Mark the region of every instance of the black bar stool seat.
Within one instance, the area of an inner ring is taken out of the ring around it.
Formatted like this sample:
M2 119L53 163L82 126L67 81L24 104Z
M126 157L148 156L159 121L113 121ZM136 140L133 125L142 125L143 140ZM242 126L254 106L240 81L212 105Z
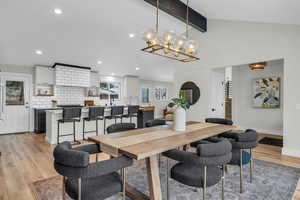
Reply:
M80 122L81 118L81 107L71 107L67 108L63 108L63 118L58 120L57 121L57 144L61 143L60 142L60 137L71 136L73 136L73 142L76 142L80 144L80 142L76 140L76 122ZM73 123L73 133L68 134L60 135L60 126L61 122L62 124L67 123Z
M89 112L88 117L84 117L83 120L83 140L85 140L85 133L90 133L95 132L97 136L99 135L98 132L98 121L100 120L104 120L104 117L105 107L89 107ZM96 123L96 130L86 131L85 128L85 123L86 121L91 122L91 121L95 121ZM105 129L105 125L104 123L104 127Z

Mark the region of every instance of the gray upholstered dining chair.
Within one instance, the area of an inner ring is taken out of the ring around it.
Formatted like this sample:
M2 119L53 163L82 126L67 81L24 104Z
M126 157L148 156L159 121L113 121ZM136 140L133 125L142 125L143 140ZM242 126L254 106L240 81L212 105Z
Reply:
M224 194L225 174L224 170L225 166L231 159L231 153L232 147L230 142L226 139L219 139L214 143L206 141L202 141L198 145L196 153L192 152L188 152L182 151L176 149L168 151L163 153L163 155L169 158L180 162L176 164L171 168L171 178L177 181L186 185L198 188L203 188L203 200L205 200L206 196L206 188L217 184L221 179L222 183L222 199L224 199ZM169 159L167 159L167 199L169 199Z
M135 129L135 124L133 123L115 123L117 124L113 124L108 127L107 128L107 133L110 134L108 133L113 133L127 131Z
M89 163L89 155L93 153L97 152L97 145L91 146L84 146L76 148L72 148L70 142L64 142L57 145L54 151L54 167L59 174L63 176L63 199L65 199L65 191L72 199L81 200L102 200L118 193L123 192L123 199L125 199L125 168L131 165L133 161L130 158L123 156L95 163ZM122 169L122 179L117 171Z
M145 126L148 127L152 127L157 126L166 125L166 120L158 119L153 119L155 120L150 120L145 123Z
M253 164L252 149L256 147L258 142L257 133L255 130L251 129L247 129L244 133L239 133L229 132L225 134L222 134L222 137L225 137L229 139L232 145L232 158L230 162L229 161L229 165L238 165L240 168L240 193L244 192L243 191L243 166L250 163L250 183L252 183L253 179ZM249 152L247 151L245 150L249 150Z
M226 125L233 125L233 121L231 120L220 118L206 118L205 121L207 123L212 123ZM197 141L192 143L191 142L190 146L196 148L197 148L198 144L202 143L199 141ZM228 132L224 132L226 133L222 133L219 135L225 134ZM209 140L209 139L210 138L206 139Z

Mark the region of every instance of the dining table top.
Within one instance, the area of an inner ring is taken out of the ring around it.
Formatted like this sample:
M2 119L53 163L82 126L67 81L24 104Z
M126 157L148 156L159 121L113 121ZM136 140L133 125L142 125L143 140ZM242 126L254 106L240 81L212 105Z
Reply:
M194 122L188 122L185 131L175 131L172 125L167 125L148 128L129 130L131 131L120 132L97 136L88 137L90 138L88 139L99 144L100 144L100 149L104 152L114 156L126 155L134 159L139 160L179 147L213 136L215 136L221 133L233 130L235 126L216 124L212 123Z

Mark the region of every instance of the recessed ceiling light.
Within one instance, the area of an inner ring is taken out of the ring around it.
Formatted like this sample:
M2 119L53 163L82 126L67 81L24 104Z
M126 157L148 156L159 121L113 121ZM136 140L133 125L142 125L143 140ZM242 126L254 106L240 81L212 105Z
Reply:
M40 50L37 50L34 52L38 55L42 55L44 53Z
M55 10L54 8L54 13L57 15L61 15L62 14L62 10L58 8L56 8Z
M102 64L102 61L97 61L97 64Z
M130 38L134 38L135 36L135 34L134 33L130 33L129 36Z
M141 69L138 67L135 68L137 71Z

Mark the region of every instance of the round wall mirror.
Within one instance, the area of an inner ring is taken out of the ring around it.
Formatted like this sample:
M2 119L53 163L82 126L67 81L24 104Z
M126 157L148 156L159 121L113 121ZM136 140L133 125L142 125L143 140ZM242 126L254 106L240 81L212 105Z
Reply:
M185 82L181 87L180 92L184 95L185 99L190 105L194 105L200 98L200 90L198 86L193 82Z

